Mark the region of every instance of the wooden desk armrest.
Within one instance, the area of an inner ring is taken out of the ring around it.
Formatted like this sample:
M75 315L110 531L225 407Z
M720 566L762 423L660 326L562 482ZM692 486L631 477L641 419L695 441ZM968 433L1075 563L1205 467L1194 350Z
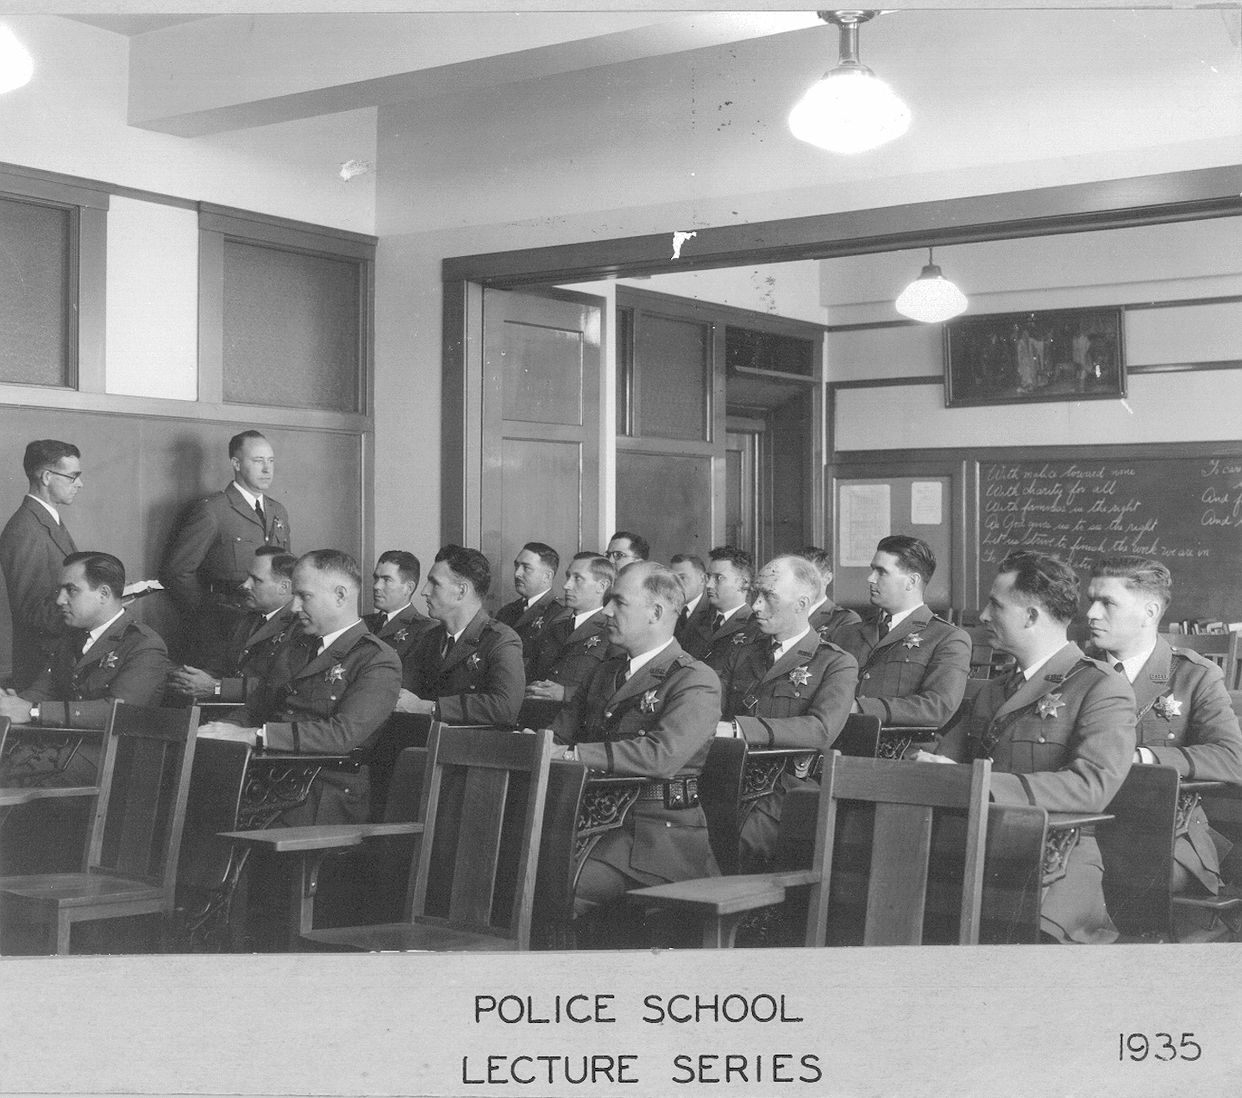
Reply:
M265 848L275 853L319 851L348 848L360 845L363 840L373 837L422 834L424 825L420 822L381 823L321 825L219 833L220 837Z
M0 807L12 807L40 800L68 798L93 797L99 794L99 786L89 787L52 787L8 788L0 789Z
M677 908L713 915L728 915L783 903L787 888L814 883L819 876L810 870L762 874L704 878L633 890L626 893L630 902L644 905Z
M1110 813L1068 812L1048 812L1048 828L1049 832L1082 827L1110 821L1115 819L1115 815Z
M1236 790L1240 788L1222 780L1182 780L1179 786L1179 791L1185 793L1219 793L1231 789Z

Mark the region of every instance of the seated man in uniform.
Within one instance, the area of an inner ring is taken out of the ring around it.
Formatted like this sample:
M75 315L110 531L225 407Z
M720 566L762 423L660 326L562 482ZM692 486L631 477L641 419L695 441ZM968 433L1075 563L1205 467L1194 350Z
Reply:
M621 827L604 833L581 869L574 900L575 914L581 915L623 901L626 889L718 874L703 811L698 802L697 781L721 715L719 683L714 672L682 651L674 638L674 627L684 599L675 575L658 563L631 564L620 574L604 610L611 638L627 655L602 662L551 725L565 757L579 759L591 769L615 775L648 779Z
M707 648L701 659L719 674L730 654L735 648L754 639L760 634L749 604L754 572L753 560L748 552L729 546L722 546L711 549L705 585L708 602L714 614L711 624L712 630Z
M1171 600L1172 577L1167 567L1157 561L1133 556L1098 558L1092 565L1087 594L1087 615L1092 645L1132 683L1137 705L1137 749L1133 762L1174 766L1185 779L1218 780L1242 785L1242 734L1219 666L1197 652L1172 646L1159 633L1159 624ZM1210 828L1202 807L1197 806L1175 841L1172 890L1217 894L1221 884L1220 864L1233 844Z
M403 664L421 637L436 627L436 622L414 607L412 600L417 590L421 573L421 563L414 554L399 550L389 550L380 555L374 568L372 594L375 611L364 618L368 629L396 651Z
M827 750L841 731L853 705L858 666L851 654L821 639L808 623L809 610L822 591L818 570L802 556L778 556L759 572L752 602L762 638L732 649L720 675L724 705L717 735L742 737L754 748L804 748L814 753ZM740 841L740 872L761 872L766 868L774 849L783 800L788 790L807 783L787 771L772 792L754 803L742 826Z
M679 553L671 558L670 569L681 583L686 605L679 617L674 635L682 649L697 659L701 659L710 643L714 613L705 594L706 567L700 557L691 554Z
M393 710L400 689L401 665L396 653L367 630L358 613L361 577L357 564L349 554L335 550L315 550L298 559L293 578L293 609L302 625L302 638L284 647L267 676L252 693L245 707L227 721L211 722L200 727L199 736L239 740L263 750L344 755L364 745ZM313 782L307 802L281 814L276 823L288 825L366 822L369 812L369 778L365 766L357 772L322 770Z
M525 545L514 561L514 587L519 597L497 611L495 620L511 629L517 634L522 645L524 672L527 679L533 678L534 666L540 643L545 631L552 623L565 615L565 607L554 598L553 584L559 565L560 555L548 545L538 542L530 542Z
M170 666L163 640L154 631L139 622L121 605L126 573L121 561L108 553L89 551L66 556L56 602L68 630L59 642L52 664L19 696L8 690L0 698L0 715L18 724L34 723L46 726L103 728L114 699L142 707L161 704Z
M990 680L942 740L935 755L920 751L914 756L921 761L966 762L985 757L992 760L991 799L997 803L1040 806L1051 812L1103 812L1121 786L1135 753L1134 695L1127 680L1106 664L1087 658L1066 634L1078 605L1078 579L1060 559L1040 553L1017 551L1004 558L980 619L995 647L1016 657L1017 666L1011 676ZM1104 943L1116 940L1117 932L1104 904L1102 859L1094 834L1083 828L1056 879L1046 882L1041 901L1041 930L1059 942Z
M551 624L545 631L533 663L534 681L528 683L519 722L524 727L546 727L563 705L573 698L581 685L598 664L621 653L609 640L606 616L602 614L603 604L616 577L616 570L607 558L591 552L577 553L567 570L563 598L569 613Z
M649 560L650 547L646 538L629 531L621 530L613 534L609 541L605 555L618 571L632 563Z
M810 627L817 631L823 640L837 644L836 633L845 626L859 623L862 618L854 611L837 605L828 595L828 589L833 580L834 572L831 556L824 549L814 546L807 546L797 553L814 564L821 577L821 592L809 616Z
M937 563L931 549L922 539L894 534L879 541L868 579L871 603L879 609L875 620L843 626L836 634L835 642L852 654L859 664L858 694L853 711L879 716L885 726L941 727L949 721L962 701L970 666L971 644L969 634L936 616L923 600Z
M297 559L275 546L263 546L256 550L246 581L242 584L246 613L229 640L222 665L209 671L187 666L172 669L169 686L181 695L204 701L244 703L253 689L267 676L281 650L300 630L292 605L293 574Z
M439 551L422 590L430 616L441 624L424 634L406 662L397 712L429 713L447 724L511 726L517 722L525 688L521 641L511 628L489 617L481 604L491 585L490 565L482 552L448 544Z

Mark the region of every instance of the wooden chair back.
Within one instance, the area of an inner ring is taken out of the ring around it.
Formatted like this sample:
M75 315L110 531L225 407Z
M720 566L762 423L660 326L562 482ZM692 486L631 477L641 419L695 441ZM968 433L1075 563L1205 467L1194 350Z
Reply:
M1171 910L1171 881L1180 777L1174 767L1153 765L1134 765L1106 810L1114 819L1096 826L1096 837L1104 864L1103 884L1107 909L1119 931L1124 937L1170 939L1172 935Z
M1229 675L1237 661L1239 634L1230 632L1203 634L1166 633L1161 635L1171 646L1197 652L1218 664L1226 675L1226 687L1234 690L1234 684Z
M426 828L410 875L406 909L409 922L494 936L515 949L529 949L537 862L547 793L552 738L549 730L528 734L499 729L455 728L438 725L432 727L420 815Z
M843 755L853 757L876 758L879 750L882 722L880 717L874 715L858 714L850 714L847 718L840 734L832 746Z
M373 821L391 822L385 812L390 793L390 785L394 778L394 769L402 752L409 747L426 748L433 722L431 714L392 713L380 727L363 750L369 772L371 817Z
M822 945L826 942L830 903L840 875L852 868L835 857L839 806L848 801L873 806L870 817L863 945L922 944L935 814L940 809L966 813L965 850L957 940L961 944L976 944L979 938L990 771L990 761L981 759L970 766L951 764L936 765L895 760L845 758L835 751L826 757L815 831L814 867L819 871L819 882L811 887L807 920L806 945Z
M583 763L567 760L554 760L550 767L536 880L533 916L532 947L553 949L568 948L572 938L574 873L578 819L588 774L587 767Z
M0 770L2 770L11 722L9 718L0 718Z
M159 886L164 893L166 911L172 911L199 717L199 708L161 709L116 704L99 773L100 792L88 844L86 871Z
M706 818L712 850L722 874L728 875L738 873L740 833L744 820L742 799L743 779L748 751L743 739L718 737L711 742L698 783L699 800Z

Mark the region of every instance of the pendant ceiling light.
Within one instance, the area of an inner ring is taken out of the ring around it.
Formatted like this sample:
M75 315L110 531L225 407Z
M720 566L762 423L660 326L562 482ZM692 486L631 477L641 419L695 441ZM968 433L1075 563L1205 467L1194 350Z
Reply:
M808 90L789 115L789 126L795 137L833 152L852 153L874 148L903 134L910 124L910 111L888 86L858 61L858 26L878 14L872 10L818 11L819 18L840 27L839 64Z
M929 247L929 261L917 279L904 289L894 303L898 312L912 319L927 323L934 323L947 320L965 311L969 301L955 284L944 278L940 267L934 264L932 251Z
M29 53L8 27L0 26L0 94L17 89L28 83L33 74L33 61Z

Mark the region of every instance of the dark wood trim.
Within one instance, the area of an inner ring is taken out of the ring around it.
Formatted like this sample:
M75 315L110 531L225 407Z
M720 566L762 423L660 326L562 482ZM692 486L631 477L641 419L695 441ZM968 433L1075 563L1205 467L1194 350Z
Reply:
M1139 365L1126 367L1128 375L1208 371L1242 369L1242 360L1219 360L1215 361Z
M618 307L636 307L658 312L661 303L694 313L702 313L704 318L730 326L750 328L810 340L818 340L824 332L832 330L828 326L811 321L772 314L725 304L619 284L616 289Z
M246 240L257 240L278 246L343 258L373 261L378 238L367 235L259 213L202 202L198 204L200 229Z
M1242 295L1219 295L1221 296L1165 300L1125 304L1120 307L1125 311L1142 311L1158 309L1233 303L1242 302Z
M862 322L825 326L825 332L834 334L843 332L864 331L895 328L914 327L920 326L923 322L907 319L869 322Z
M1049 461L1068 460L1087 461L1084 452L1089 450L1091 460L1113 461L1130 459L1175 458L1229 457L1242 456L1242 440L1229 439L1216 441L1137 443L1119 444L1000 447L891 450L847 451L836 453L831 464L834 469L861 466L905 465L949 460L978 462L1017 461L1045 458Z
M198 402L224 403L223 360L223 237L220 233L200 230L198 257Z
M590 281L611 277L799 260L1164 223L1242 214L1242 164L1222 167L1036 189L754 223L698 229L696 238L683 247L680 260L671 260L668 233L446 258L441 266L444 281L471 280L494 286Z
M440 486L441 542L463 544L465 539L465 521L466 501L464 477L466 458L465 403L465 383L468 366L466 359L467 282L459 280L444 282L442 305L441 441Z
M82 392L105 393L106 382L107 212L105 208L87 206L79 209L77 219L76 266L77 270L76 317L76 388Z
M942 384L944 379L943 374L937 375L916 375L882 378L864 379L851 381L829 382L828 385L831 390L880 388L919 385Z

